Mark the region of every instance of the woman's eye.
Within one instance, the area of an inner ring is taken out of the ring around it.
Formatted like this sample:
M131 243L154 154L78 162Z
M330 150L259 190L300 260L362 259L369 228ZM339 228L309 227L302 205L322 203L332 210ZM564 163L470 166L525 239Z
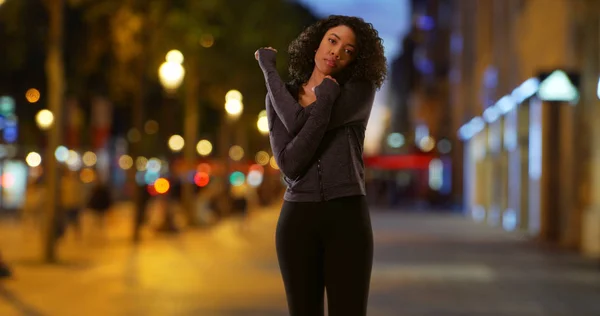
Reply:
M336 41L333 39L329 39L329 41L330 43L335 44Z
M345 50L345 51L348 55L352 55L354 52L351 50Z

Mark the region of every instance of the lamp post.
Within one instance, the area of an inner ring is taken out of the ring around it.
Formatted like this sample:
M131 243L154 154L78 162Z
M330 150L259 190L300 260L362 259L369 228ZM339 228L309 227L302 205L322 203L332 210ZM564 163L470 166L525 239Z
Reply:
M182 65L184 58L182 53L177 50L171 50L166 55L165 60L159 68L158 73L160 82L168 96L173 96L181 85L185 76L185 70ZM161 231L170 232L177 231L174 222L174 215L172 212L169 201L167 200L163 224L160 228ZM179 152L184 146L183 137L174 134L169 140L169 147L172 152Z

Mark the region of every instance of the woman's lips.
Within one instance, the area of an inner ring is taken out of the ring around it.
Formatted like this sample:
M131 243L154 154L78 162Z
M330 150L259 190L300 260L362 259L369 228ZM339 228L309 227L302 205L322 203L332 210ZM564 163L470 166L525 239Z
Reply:
M325 60L327 65L330 67L335 68L337 66L336 62L332 60L327 59Z

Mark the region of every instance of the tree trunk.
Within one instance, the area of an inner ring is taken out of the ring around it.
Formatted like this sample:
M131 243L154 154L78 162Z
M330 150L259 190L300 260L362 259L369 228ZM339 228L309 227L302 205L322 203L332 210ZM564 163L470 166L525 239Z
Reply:
M185 142L184 153L184 159L187 172L191 172L195 169L197 136L198 132L199 114L199 80L197 66L196 56L192 54L187 58L186 69L187 67L186 89L185 109L184 114L184 138ZM188 225L193 226L197 224L194 199L194 183L186 177L182 184L183 204L188 220Z
M62 134L62 109L64 101L65 82L63 52L64 0L48 0L47 5L49 16L48 43L45 67L47 79L48 99L48 108L54 115L54 122L49 131L49 137L46 150L46 168L47 176L46 180L47 190L46 198L47 198L48 213L46 229L44 239L44 259L48 262L52 262L56 260L56 246L57 236L56 234L59 222L62 216L59 207L60 196L58 188L59 173L57 161L54 156L55 149L61 144Z

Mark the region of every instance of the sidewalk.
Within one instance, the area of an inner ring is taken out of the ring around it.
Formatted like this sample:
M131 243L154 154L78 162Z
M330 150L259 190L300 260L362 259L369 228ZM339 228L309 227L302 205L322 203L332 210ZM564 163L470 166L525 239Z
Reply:
M32 236L23 237L18 225L0 224L0 246L8 262L13 266L15 274L14 279L0 283L0 315L217 315L236 313L236 309L255 310L257 315L285 315L285 299L276 263L272 231L277 219L279 204L268 208L255 210L244 230L240 229L240 219L234 217L223 220L210 229L188 230L183 233L172 236L145 234L142 243L137 247L131 244L128 232L127 210L116 211L117 219L112 223L117 225L104 244L93 245L69 240L61 245L59 256L61 263L54 265L46 265L39 263L40 252Z

